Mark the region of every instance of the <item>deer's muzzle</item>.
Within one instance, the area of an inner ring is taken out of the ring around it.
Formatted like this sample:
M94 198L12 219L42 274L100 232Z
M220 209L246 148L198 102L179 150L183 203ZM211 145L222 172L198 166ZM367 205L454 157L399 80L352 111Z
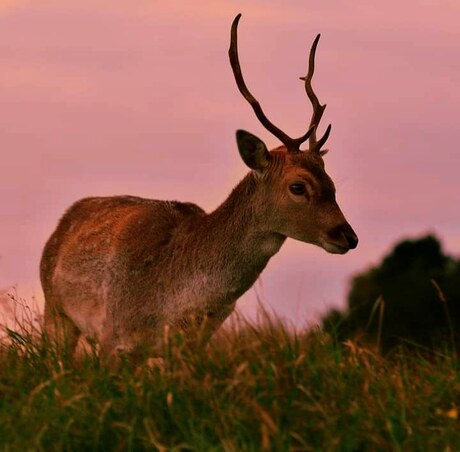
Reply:
M344 254L351 249L356 249L358 242L358 238L354 231L348 223L343 223L333 228L327 233L326 242L322 245L328 252L340 254Z

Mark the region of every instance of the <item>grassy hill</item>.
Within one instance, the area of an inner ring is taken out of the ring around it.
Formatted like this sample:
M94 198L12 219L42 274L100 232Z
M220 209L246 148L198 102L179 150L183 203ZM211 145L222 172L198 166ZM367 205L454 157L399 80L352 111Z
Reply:
M76 360L50 342L25 329L10 333L0 348L0 450L136 450L257 451L261 450L294 451L460 450L460 368L458 360L450 352L429 354L400 351L387 359L350 341L345 344L336 344L332 338L318 330L296 334L276 321L266 319L256 326L228 327L219 333L206 348L192 351L182 346L179 338L165 345L166 357L163 366L136 365L126 362L112 368L102 365L96 353L88 352Z

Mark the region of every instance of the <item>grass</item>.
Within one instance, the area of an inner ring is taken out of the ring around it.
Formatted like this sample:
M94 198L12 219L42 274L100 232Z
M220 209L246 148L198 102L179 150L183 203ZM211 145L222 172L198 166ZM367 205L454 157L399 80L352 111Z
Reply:
M0 450L92 451L133 450L253 451L268 450L319 451L460 450L460 368L458 360L450 353L427 354L400 351L387 359L350 341L345 344L336 344L332 338L318 330L295 334L277 321L266 318L256 326L228 327L219 333L206 348L192 351L182 345L180 339L165 344L167 355L163 367L123 362L116 369L103 366L95 352L87 352L76 361L66 350L60 350L49 340L40 336L33 327L10 330L0 349Z

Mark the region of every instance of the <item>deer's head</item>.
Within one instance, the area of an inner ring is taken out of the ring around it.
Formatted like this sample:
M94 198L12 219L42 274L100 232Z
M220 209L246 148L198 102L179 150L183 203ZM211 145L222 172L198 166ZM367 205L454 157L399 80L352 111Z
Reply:
M345 253L350 249L357 248L358 238L342 213L336 201L334 184L325 171L323 157L328 150L322 149L332 128L330 124L321 138L317 139L316 132L326 105L321 105L312 87L311 81L313 76L315 54L320 35L317 36L311 48L307 75L301 78L304 82L307 95L313 106L313 112L308 131L303 136L293 139L271 122L265 115L259 103L247 88L243 78L239 62L237 44L237 29L241 13L233 20L229 55L232 68L239 90L252 107L261 124L284 144L270 152L260 139L246 131L241 130L237 131L237 142L240 154L247 166L253 170L254 174L265 193L267 205L265 211L273 213L269 219L271 231L302 241L318 245L332 253ZM308 149L300 150L301 145L309 139Z

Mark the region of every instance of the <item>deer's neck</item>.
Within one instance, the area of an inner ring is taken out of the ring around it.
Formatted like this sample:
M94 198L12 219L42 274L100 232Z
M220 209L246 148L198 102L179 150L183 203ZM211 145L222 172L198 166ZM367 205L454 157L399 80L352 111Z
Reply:
M270 259L280 248L284 242L286 237L270 230L270 215L262 188L252 174L248 174L235 188L229 196L215 211L204 217L200 227L200 237L205 238L206 243L201 243L201 249L206 251L205 255L200 253L204 260L203 265L210 266L217 279L228 285L229 283L240 294L247 290L255 281Z

